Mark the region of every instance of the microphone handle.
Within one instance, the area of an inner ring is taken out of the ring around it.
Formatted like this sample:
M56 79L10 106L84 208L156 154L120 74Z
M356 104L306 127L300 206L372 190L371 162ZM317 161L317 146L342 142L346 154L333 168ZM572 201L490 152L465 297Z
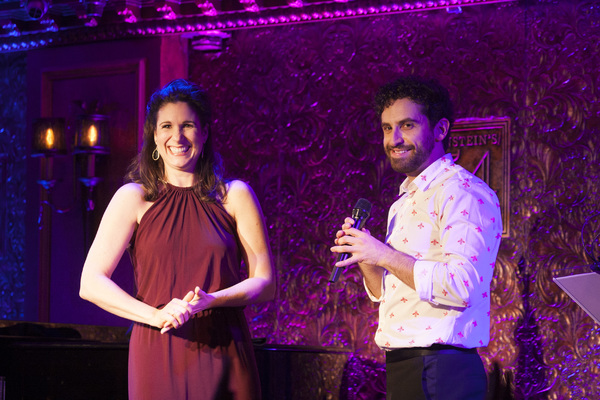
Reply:
M342 271L347 267L335 267L330 276L329 282L333 283L337 281ZM368 217L359 218L356 222L357 229L362 230L365 224ZM352 255L349 253L340 253L337 259L336 263L340 261L344 261Z

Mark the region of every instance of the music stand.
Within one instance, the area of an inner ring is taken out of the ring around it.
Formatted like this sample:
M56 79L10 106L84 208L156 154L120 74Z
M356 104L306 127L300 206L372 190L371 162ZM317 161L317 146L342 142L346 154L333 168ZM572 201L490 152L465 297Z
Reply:
M595 272L586 273L553 278L553 281L575 301L590 317L594 319L596 323L600 324L600 274Z

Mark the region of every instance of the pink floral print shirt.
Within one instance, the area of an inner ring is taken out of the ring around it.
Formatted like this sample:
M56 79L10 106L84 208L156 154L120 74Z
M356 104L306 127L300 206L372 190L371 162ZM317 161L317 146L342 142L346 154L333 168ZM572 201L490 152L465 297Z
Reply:
M427 347L435 343L447 344L468 348L486 346L489 341L490 319L490 284L501 239L502 229L500 206L497 196L487 184L460 166L454 163L450 154L446 154L431 165L411 182L405 179L400 188L400 197L389 210L386 243L395 249L413 256L417 260L414 267L415 291L390 273L386 273L382 281L382 295L377 299L367 290L372 301L379 302L379 325L374 339L380 348L387 350L410 347Z

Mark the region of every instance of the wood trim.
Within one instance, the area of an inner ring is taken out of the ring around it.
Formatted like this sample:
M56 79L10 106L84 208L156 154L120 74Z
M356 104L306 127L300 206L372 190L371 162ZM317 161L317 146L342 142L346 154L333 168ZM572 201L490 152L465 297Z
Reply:
M128 60L105 64L81 65L76 68L66 69L57 69L41 71L41 117L53 117L53 107L52 100L55 81L127 74L135 74L137 99L136 115L138 148L141 148L142 141L146 86L146 60L142 59ZM51 260L52 210L48 207L43 207L40 211L40 219L43 223L40 228L39 237L38 303L39 322L49 322L50 318L51 280ZM41 188L41 201L48 201L51 194Z

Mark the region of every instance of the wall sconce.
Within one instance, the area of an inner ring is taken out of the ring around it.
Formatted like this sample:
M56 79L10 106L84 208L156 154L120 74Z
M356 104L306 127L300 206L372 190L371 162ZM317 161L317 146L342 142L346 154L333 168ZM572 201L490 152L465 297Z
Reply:
M40 157L40 179L37 181L41 187L38 219L39 241L38 301L39 319L43 322L49 322L50 314L50 303L52 235L52 211L62 214L69 211L74 207L59 208L54 205L52 199L52 191L57 181L54 176L53 165L56 156L67 155L66 138L67 131L64 118L40 118L33 121L32 157ZM87 249L90 244L89 227L95 205L93 199L93 190L101 180L96 174L96 156L109 154L108 139L108 117L101 115L79 115L74 124L74 146L72 151L74 176L87 188L85 201L86 206L83 218L83 240ZM78 196L78 192L74 183L72 203L76 203Z
M95 165L96 159L96 155L104 155L109 154L108 139L108 117L104 115L92 114L94 115L83 115L79 117L77 129L75 135L75 144L73 152L74 155L83 155L84 160L85 172L79 179L88 189L87 204L87 210L91 212L94 208L92 193L94 189L102 179L96 176Z
M33 121L32 157L40 157L40 179L36 182L41 185L38 219L39 243L38 297L39 317L41 321L49 322L50 308L50 271L51 249L51 230L52 212L45 212L45 206L53 207L51 199L51 191L56 182L53 175L54 156L66 154L65 139L65 120L61 118L39 118ZM63 213L69 210L58 210Z
M77 159L82 159L81 176L77 179L88 189L86 203L86 211L92 211L95 206L92 195L94 189L102 179L96 176L96 156L109 154L108 139L108 116L93 114L79 116L76 123L75 134L75 141L72 153ZM63 214L71 209L57 209L50 201L48 194L56 183L53 173L53 157L60 155L65 155L67 151L65 144L65 120L61 118L37 118L33 124L34 133L33 138L32 157L40 157L40 178L37 182L48 192L41 203L49 205L56 211Z
M41 169L40 178L37 182L46 190L50 190L57 181L53 178L53 157L57 155L62 155L66 154L65 139L65 120L62 118L39 118L34 121L33 126L34 133L33 138L32 157L41 157Z

